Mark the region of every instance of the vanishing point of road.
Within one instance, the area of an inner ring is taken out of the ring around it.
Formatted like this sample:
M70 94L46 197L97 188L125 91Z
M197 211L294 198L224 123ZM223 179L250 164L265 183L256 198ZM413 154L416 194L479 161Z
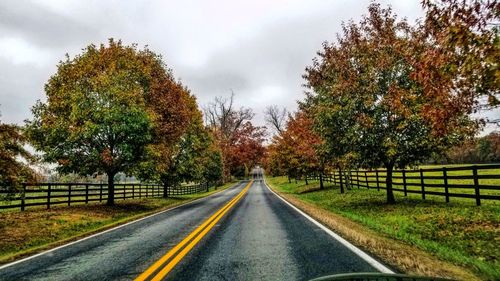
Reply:
M331 274L354 272L391 272L387 268L320 225L302 214L268 189L264 181L256 180L240 183L224 191L122 226L19 261L0 268L0 280L305 280Z

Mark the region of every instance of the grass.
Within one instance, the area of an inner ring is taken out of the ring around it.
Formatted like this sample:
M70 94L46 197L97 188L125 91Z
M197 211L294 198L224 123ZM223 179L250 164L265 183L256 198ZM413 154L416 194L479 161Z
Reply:
M125 200L116 202L116 206L111 207L101 204L76 205L71 207L61 206L55 206L49 210L38 208L29 209L23 212L18 211L0 212L0 258L0 264L12 261L18 258L77 239L126 222L199 198L207 196L215 192L231 187L235 182L231 182L205 193L186 195L170 198L150 198Z
M397 240L425 251L442 260L470 269L481 278L488 280L500 280L500 263L498 253L500 253L500 206L497 202L484 200L485 204L479 207L474 205L474 200L453 200L449 203L443 202L443 196L423 201L419 195L405 197L399 192L395 193L397 203L393 205L386 204L385 190L378 192L374 189L356 189L349 190L344 194L340 194L339 189L328 183L325 190L318 190L319 182L311 181L307 187L303 181L289 183L285 177L267 178L268 183L278 191L328 211L342 216L371 229L382 236Z

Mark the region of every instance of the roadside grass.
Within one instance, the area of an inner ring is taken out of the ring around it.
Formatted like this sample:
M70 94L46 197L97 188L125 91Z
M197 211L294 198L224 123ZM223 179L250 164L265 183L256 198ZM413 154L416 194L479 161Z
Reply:
M0 259L0 264L9 262L21 257L63 244L118 225L197 199L231 187L236 183L231 182L217 188L217 190L211 188L209 192L179 196L171 198L148 198L117 201L116 205L112 207L97 203L84 205L64 206L55 206L49 210L38 208L29 209L23 212L17 210L0 212Z
M343 194L333 184L327 183L325 189L319 191L319 182L311 181L307 187L303 181L288 183L287 177L266 177L267 182L278 191L287 194L325 210L335 213L367 227L382 236L401 241L425 251L442 260L470 269L481 277L487 280L500 280L500 263L499 259L500 247L500 205L496 201L484 200L482 206L474 206L474 199L460 200L452 198L450 203L445 203L443 197L431 197L425 201L417 194L406 197L400 192L395 192L396 204L392 205L386 204L385 190L377 191L376 189L354 188Z

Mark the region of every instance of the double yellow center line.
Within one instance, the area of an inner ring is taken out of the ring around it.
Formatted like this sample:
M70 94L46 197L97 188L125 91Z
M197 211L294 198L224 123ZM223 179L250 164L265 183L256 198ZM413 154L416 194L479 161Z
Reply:
M199 226L179 243L134 280L139 281L150 280L155 281L162 280L182 259L216 224L246 193L254 181L252 179L241 192L204 222Z

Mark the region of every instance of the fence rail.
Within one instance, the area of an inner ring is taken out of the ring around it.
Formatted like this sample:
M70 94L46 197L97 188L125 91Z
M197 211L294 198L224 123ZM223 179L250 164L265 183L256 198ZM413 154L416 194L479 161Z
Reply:
M392 178L392 188L394 191L401 192L406 196L409 194L420 194L425 201L427 195L440 196L444 197L446 202L449 202L452 197L475 199L477 206L481 205L481 200L500 200L500 164L493 165L480 165L419 169L408 169L394 170ZM364 188L381 190L386 188L387 171L384 169L378 169L374 170L348 170L340 172L338 171L322 175L323 181L334 183L334 185L342 185L349 189L356 188ZM320 175L315 174L306 176L306 180L320 180Z
M26 183L22 185L22 189L16 192L0 190L0 209L9 209L18 208L23 211L28 207L40 206L44 206L48 209L55 205L67 204L69 207L73 204L87 204L90 202L105 202L108 197L108 186L104 183L38 183L30 184ZM163 185L157 184L131 183L120 184L115 184L114 191L114 196L115 200L126 199L156 197L162 197L164 193ZM208 191L210 187L208 183L202 183L194 185L167 187L167 196L174 196L194 194Z

